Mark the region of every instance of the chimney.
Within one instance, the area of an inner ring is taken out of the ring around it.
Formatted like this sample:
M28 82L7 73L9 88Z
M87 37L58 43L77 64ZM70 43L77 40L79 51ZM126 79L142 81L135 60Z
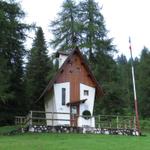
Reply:
M62 52L60 51L56 53L56 57L58 58L59 65L59 69L61 67L69 55L70 54L66 52Z

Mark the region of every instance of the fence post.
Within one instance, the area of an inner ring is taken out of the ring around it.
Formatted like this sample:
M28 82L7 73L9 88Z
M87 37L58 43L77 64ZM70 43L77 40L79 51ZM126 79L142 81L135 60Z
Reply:
M52 128L54 125L54 114L52 110Z
M30 112L30 123L29 123L31 127L33 123L33 121L32 123L33 119L32 121L33 115L32 109Z
M118 115L116 119L117 125L117 130L119 127L119 119Z
M134 115L134 128L136 131L136 117Z
M132 118L130 120L130 129L133 129L134 120L133 116L134 117L133 115Z
M99 116L99 120L98 127L101 128L100 122L101 120L100 121L101 117L99 114L98 118Z
M23 118L21 116L20 121L21 126L23 123Z
M130 124L131 120L129 118L129 122L127 123L129 123L128 128L131 129L131 122Z
M17 117L15 117L15 125L17 125Z

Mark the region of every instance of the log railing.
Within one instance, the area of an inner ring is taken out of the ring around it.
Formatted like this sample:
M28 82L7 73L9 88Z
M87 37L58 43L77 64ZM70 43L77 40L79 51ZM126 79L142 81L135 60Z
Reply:
M75 121L75 118L71 118L70 120L70 113L53 112L37 111L30 111L30 112L26 117L24 116L17 116L15 117L15 121L16 125L25 125L23 126L32 125L41 125L39 124L46 125L47 123L47 121L51 121L53 127L55 121L71 122ZM128 116L110 115L95 115L97 116L92 116L93 117L95 118L95 127L98 128L106 128L123 129L136 129L136 124L135 117L133 116ZM63 115L68 116L68 119L64 118L60 118L54 117L57 115ZM85 116L76 116L78 117L82 117L84 118L88 116ZM52 117L47 117L45 116L49 114ZM92 117L90 116L89 115L88 118Z

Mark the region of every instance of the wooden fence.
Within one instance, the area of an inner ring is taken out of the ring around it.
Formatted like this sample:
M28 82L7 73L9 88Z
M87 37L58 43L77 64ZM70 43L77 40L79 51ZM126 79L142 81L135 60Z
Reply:
M30 112L26 117L24 116L17 116L15 117L15 121L16 125L28 126L31 125L47 125L47 121L50 120L52 122L52 126L53 126L55 121L65 121L69 122L74 121L74 118L71 118L70 120L70 115L72 114L68 113L54 112L36 111L30 111ZM136 123L135 116L128 116L110 115L97 115L92 117L96 118L95 119L95 127L97 128L118 129L136 129ZM56 118L55 117L56 114L67 115L69 116L68 119ZM49 114L52 116L49 118L47 118L46 115ZM91 116L79 116L77 117L88 117L90 118Z

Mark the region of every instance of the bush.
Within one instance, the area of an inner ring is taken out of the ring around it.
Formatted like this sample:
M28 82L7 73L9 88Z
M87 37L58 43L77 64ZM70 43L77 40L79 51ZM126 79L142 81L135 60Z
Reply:
M150 132L150 119L145 119L147 120L140 120L140 126L142 131L146 131Z

